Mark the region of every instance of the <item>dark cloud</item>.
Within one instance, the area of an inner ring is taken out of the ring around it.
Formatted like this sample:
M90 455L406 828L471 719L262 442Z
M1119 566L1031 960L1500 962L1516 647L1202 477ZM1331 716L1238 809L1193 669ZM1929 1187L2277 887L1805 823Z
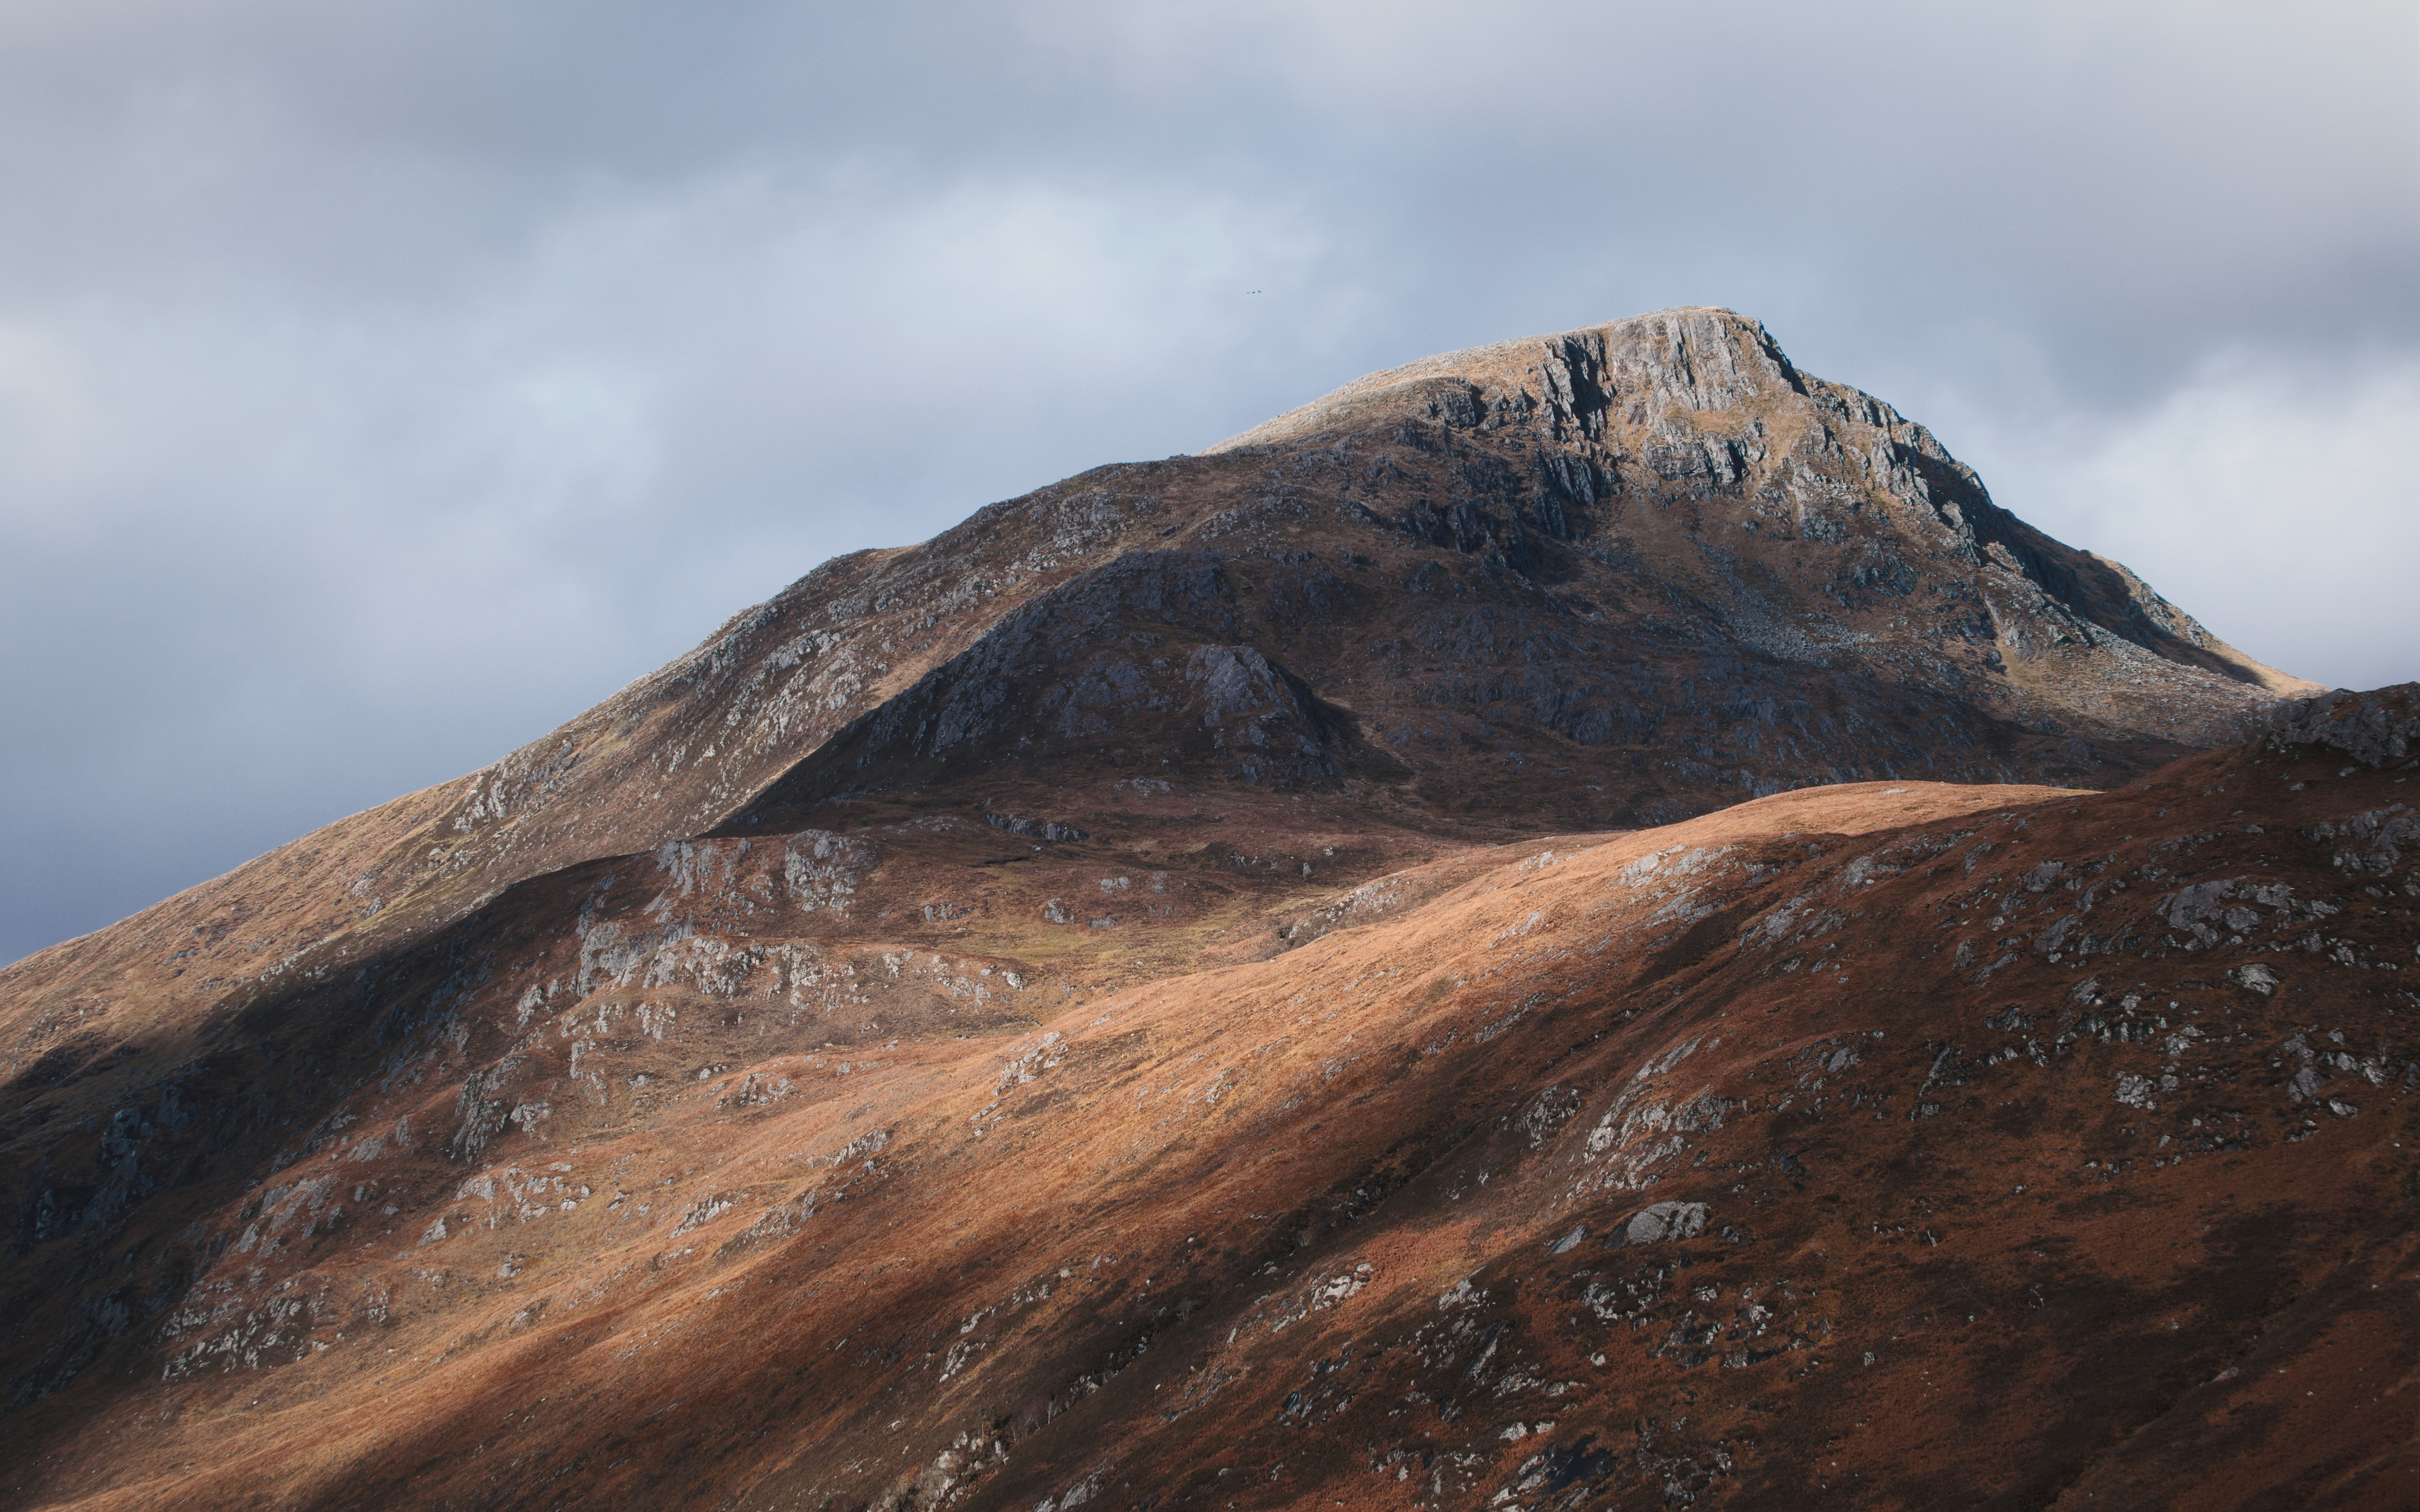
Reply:
M919 538L993 500L1099 461L1198 448L1368 369L1450 348L1687 302L1759 314L1806 366L1872 389L1936 428L2021 514L2130 563L2250 652L2346 684L2412 677L2420 623L2393 572L2420 544L2391 445L2420 397L2415 20L2406 5L1668 6L1234 3L1193 8L1089 0L864 6L88 0L0 12L0 514L8 563L2 959L98 925L345 812L476 766L688 647L726 615L836 552Z

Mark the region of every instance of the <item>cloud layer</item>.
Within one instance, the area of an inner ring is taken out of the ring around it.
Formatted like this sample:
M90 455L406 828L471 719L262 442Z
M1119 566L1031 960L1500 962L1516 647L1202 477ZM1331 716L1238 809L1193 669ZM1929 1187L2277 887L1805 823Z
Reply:
M922 538L980 506L1097 462L1196 449L1365 371L1434 351L1690 302L1758 314L1805 366L1875 391L1934 428L2020 515L2128 563L2243 649L2303 675L2356 686L2420 676L2420 611L2397 584L2420 551L2411 492L2393 454L2419 401L2420 25L2405 5L1668 6L1233 3L1216 8L1063 0L1008 5L300 3L296 0L28 2L1 10L0 452L7 729L0 959L101 924L349 810L477 766L670 657L830 553Z

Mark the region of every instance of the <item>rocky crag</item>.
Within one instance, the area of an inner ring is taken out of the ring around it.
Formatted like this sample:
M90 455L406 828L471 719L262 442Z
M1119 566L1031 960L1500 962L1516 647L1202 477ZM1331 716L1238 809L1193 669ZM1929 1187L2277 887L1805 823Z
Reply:
M10 1504L1255 1505L1935 1504L1947 1499L2152 1504L2410 1504L2412 1283L2402 1099L2412 1083L2412 691L2327 697L2228 648L2125 570L2015 521L1928 433L1866 395L1799 373L1753 320L1686 309L1435 359L1367 379L1198 457L1102 469L985 511L925 545L830 562L684 659L489 770L342 822L115 927L0 972L0 1193L15 1224L0 1283Z

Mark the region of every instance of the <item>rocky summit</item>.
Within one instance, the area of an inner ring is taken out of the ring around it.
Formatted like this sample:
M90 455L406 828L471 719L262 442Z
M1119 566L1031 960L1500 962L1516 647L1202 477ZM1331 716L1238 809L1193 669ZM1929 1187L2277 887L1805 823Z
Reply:
M2411 1506L2420 1500L2420 1139L2405 1099L2420 1087L2420 686L2331 694L2235 651L2123 568L2027 527L1926 431L1870 396L1801 373L1757 321L1694 307L1442 356L1370 376L1197 456L1104 467L978 512L928 543L829 561L680 660L487 770L341 821L112 927L0 971L1 1505L30 1507L935 1507Z

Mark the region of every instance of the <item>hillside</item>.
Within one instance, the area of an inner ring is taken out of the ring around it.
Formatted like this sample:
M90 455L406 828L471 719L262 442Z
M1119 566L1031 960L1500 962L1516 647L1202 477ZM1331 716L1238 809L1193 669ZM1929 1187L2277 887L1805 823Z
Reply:
M489 770L346 821L125 922L0 972L0 1179L16 1228L0 1277L13 1505L1406 1506L1709 1504L2410 1504L2413 1491L2411 1091L2415 690L2326 696L2227 647L2123 569L2032 532L1922 430L1867 396L1800 374L1753 320L1691 309L1434 359L1364 380L1199 457L1101 469L983 512L924 545L830 562L684 659Z

